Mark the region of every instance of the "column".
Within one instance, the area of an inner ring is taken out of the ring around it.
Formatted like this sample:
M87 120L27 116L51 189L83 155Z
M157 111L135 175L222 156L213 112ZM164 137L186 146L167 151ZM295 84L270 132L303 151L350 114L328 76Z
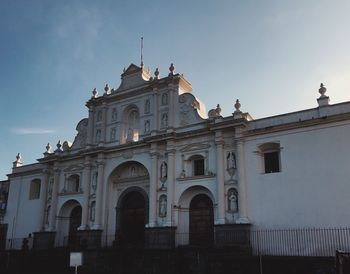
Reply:
M224 178L224 151L223 153L224 141L222 140L222 136L221 132L217 132L216 140L215 145L216 143L216 153L217 159L216 163L217 179L217 194L218 198L217 203L217 218L215 222L217 224L225 224L225 199Z
M57 210L58 210L57 206L58 200L58 192L60 177L61 171L59 168L55 167L54 170L54 179L52 192L51 209L49 218L50 218L49 224L50 228L50 231L55 231L56 227L56 217L58 214Z
M48 169L46 169L43 171L44 175L44 179L42 185L42 191L41 208L42 212L41 219L41 225L42 223L41 231L45 231L46 212L47 208L46 201L47 203L47 195L49 180L50 173Z
M89 156L86 156L84 164L84 168L81 181L83 190L82 214L82 220L81 225L78 230L84 230L88 228L89 205L90 186L91 174L91 165Z
M236 140L236 157L237 165L238 187L238 200L239 218L236 223L239 223L248 224L249 222L247 210L247 200L246 183L245 179L244 148L244 144L243 140L240 138Z
M152 227L156 226L157 216L156 217L157 207L157 197L158 167L158 154L156 151L156 144L152 144L151 147L151 164L152 162L151 173L150 185L149 194L149 220L148 227Z
M172 209L174 202L174 198L175 178L175 149L172 149L168 150L168 160L167 181L167 217L166 225L169 226L173 226L173 220Z
M103 160L103 156L99 155L97 163L98 169L98 177L96 193L96 206L95 221L93 226L92 229L102 229L102 210L103 202L102 204L103 199L103 195L104 173L104 167L105 163Z

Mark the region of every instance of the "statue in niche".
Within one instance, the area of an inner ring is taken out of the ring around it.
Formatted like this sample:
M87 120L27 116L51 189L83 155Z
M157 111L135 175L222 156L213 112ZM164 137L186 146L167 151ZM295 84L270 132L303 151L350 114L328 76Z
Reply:
M51 206L48 206L46 212L45 220L45 224L49 225L47 224L49 224L49 219L51 208Z
M236 157L234 153L233 152L229 152L227 156L227 171L231 178L231 180L236 171Z
M166 113L165 112L162 116L161 122L161 126L162 128L166 128L168 125L168 114Z
M167 177L167 164L168 163L164 162L161 164L160 171L160 179L162 183L162 187L164 187L164 182L166 181Z
M48 191L48 198L50 198L52 196L53 186L54 181L53 178L50 178L49 182Z
M91 201L90 210L90 221L93 222L95 221L96 203L94 200L92 203Z
M98 111L97 116L97 122L103 121L102 120L102 111Z
M166 217L167 211L167 199L165 195L162 195L159 200L159 217Z
M130 177L136 177L137 176L136 171L136 167L134 166L133 165L130 169Z
M116 108L113 108L112 111L112 118L111 116L112 120L113 121L117 120L117 112Z
M162 105L167 105L168 103L168 95L169 94L166 93L162 94L161 101Z
M147 120L145 122L145 133L148 133L150 130L150 122L151 121Z
M101 131L99 128L96 132L96 143L100 142L101 138Z
M144 112L147 113L151 112L150 111L150 101L148 98L145 102L145 108Z
M132 128L129 128L127 134L127 141L132 141L133 139L133 132Z
M233 212L237 212L238 210L238 194L236 190L234 189L230 189L227 196L228 198L228 211Z
M93 190L93 192L95 192L97 188L98 172L94 172L92 178L92 182L91 186Z
M110 135L110 139L111 141L115 141L116 137L116 128L112 128L111 131Z

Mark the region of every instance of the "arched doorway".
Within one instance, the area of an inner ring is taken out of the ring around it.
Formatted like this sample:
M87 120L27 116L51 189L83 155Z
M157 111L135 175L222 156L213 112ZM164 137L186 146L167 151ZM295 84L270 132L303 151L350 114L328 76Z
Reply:
M213 204L211 199L207 195L203 194L198 194L191 200L190 205L189 219L190 245L202 245L207 246L213 244L214 227Z
M144 196L140 192L136 191L130 191L122 198L120 212L120 227L119 236L121 245L134 246L143 246L145 237L146 212L146 202Z
M70 214L69 221L69 225L68 244L70 246L77 246L79 242L79 240L77 234L78 229L81 225L82 209L80 205L74 207L71 212Z

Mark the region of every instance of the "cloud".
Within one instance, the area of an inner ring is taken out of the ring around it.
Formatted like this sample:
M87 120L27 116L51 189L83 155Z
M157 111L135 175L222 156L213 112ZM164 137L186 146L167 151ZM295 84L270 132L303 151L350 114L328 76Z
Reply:
M12 132L19 135L26 135L43 134L47 134L55 132L56 131L51 129L35 128L14 128L13 127Z

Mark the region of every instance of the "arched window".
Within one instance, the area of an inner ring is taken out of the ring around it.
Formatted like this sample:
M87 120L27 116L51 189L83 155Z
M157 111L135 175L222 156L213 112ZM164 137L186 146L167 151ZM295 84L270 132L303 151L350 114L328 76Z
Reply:
M79 192L80 188L80 180L79 175L73 174L75 175L71 175L68 179L67 190L69 192Z
M31 181L30 186L29 199L31 200L35 199L39 199L40 197L41 181L40 179L35 179Z

